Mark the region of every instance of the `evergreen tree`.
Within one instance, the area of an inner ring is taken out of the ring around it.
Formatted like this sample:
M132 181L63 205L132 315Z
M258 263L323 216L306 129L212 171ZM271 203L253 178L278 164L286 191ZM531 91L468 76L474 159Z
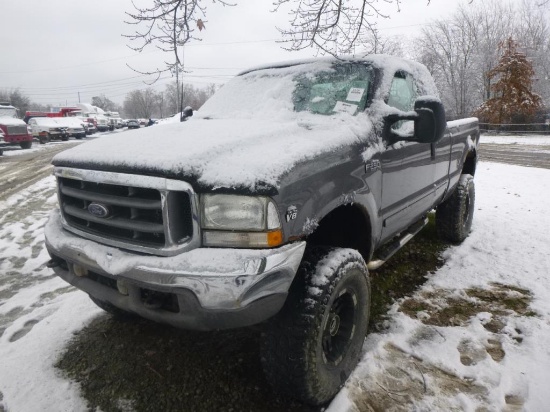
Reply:
M518 45L512 38L508 39L500 44L501 57L496 67L488 72L488 80L496 78L496 82L491 85L491 89L493 97L484 102L477 110L475 114L485 122L498 124L518 122L530 122L542 105L542 98L532 91L532 79L534 75L533 65L527 60L526 55L518 51Z

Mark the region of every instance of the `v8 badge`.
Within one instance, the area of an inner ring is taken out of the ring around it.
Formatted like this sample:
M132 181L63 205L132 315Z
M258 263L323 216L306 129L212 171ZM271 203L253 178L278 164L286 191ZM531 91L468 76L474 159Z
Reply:
M286 221L288 222L291 220L295 220L297 217L298 210L296 206L289 206L286 213Z

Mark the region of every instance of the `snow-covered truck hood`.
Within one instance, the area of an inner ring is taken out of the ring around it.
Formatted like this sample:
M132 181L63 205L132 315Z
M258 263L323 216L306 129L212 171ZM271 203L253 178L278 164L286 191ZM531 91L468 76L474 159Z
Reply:
M286 120L250 119L192 119L186 122L151 126L144 129L103 137L60 153L53 160L54 165L141 174L157 175L193 181L202 186L214 188L243 188L253 191L261 187L277 188L281 177L295 165L300 162L357 142L370 131L370 122L365 114L354 116L339 114L329 117L308 115L301 120L294 117Z

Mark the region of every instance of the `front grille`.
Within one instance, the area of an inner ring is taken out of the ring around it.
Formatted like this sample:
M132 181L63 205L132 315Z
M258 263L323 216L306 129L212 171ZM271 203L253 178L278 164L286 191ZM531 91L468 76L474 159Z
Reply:
M158 248L168 247L179 244L191 237L193 232L190 200L189 193L177 191L163 191L155 189L123 185L91 182L62 177L58 177L59 193L61 209L67 224L81 231L95 235L105 239L118 241L130 245ZM101 211L100 215L90 213L98 206Z
M26 135L28 134L28 130L26 125L15 125L11 126L7 126L7 131L9 135Z

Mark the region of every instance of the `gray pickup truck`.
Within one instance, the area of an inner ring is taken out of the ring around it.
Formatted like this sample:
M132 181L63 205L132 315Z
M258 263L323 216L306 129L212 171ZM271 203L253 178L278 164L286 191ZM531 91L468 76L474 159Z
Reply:
M437 232L450 242L461 242L470 231L474 209L474 183L479 135L477 118L448 122L433 81L425 66L406 60L376 55L358 59L318 59L272 65L243 72L225 85L191 118L89 142L57 155L53 161L58 186L59 210L53 211L44 231L51 259L48 265L63 279L87 293L98 306L115 315L133 314L181 328L204 330L235 328L262 323L262 363L268 380L276 390L311 404L324 404L336 394L359 361L369 319L370 295L369 270L375 270L427 224L427 213L435 209Z

